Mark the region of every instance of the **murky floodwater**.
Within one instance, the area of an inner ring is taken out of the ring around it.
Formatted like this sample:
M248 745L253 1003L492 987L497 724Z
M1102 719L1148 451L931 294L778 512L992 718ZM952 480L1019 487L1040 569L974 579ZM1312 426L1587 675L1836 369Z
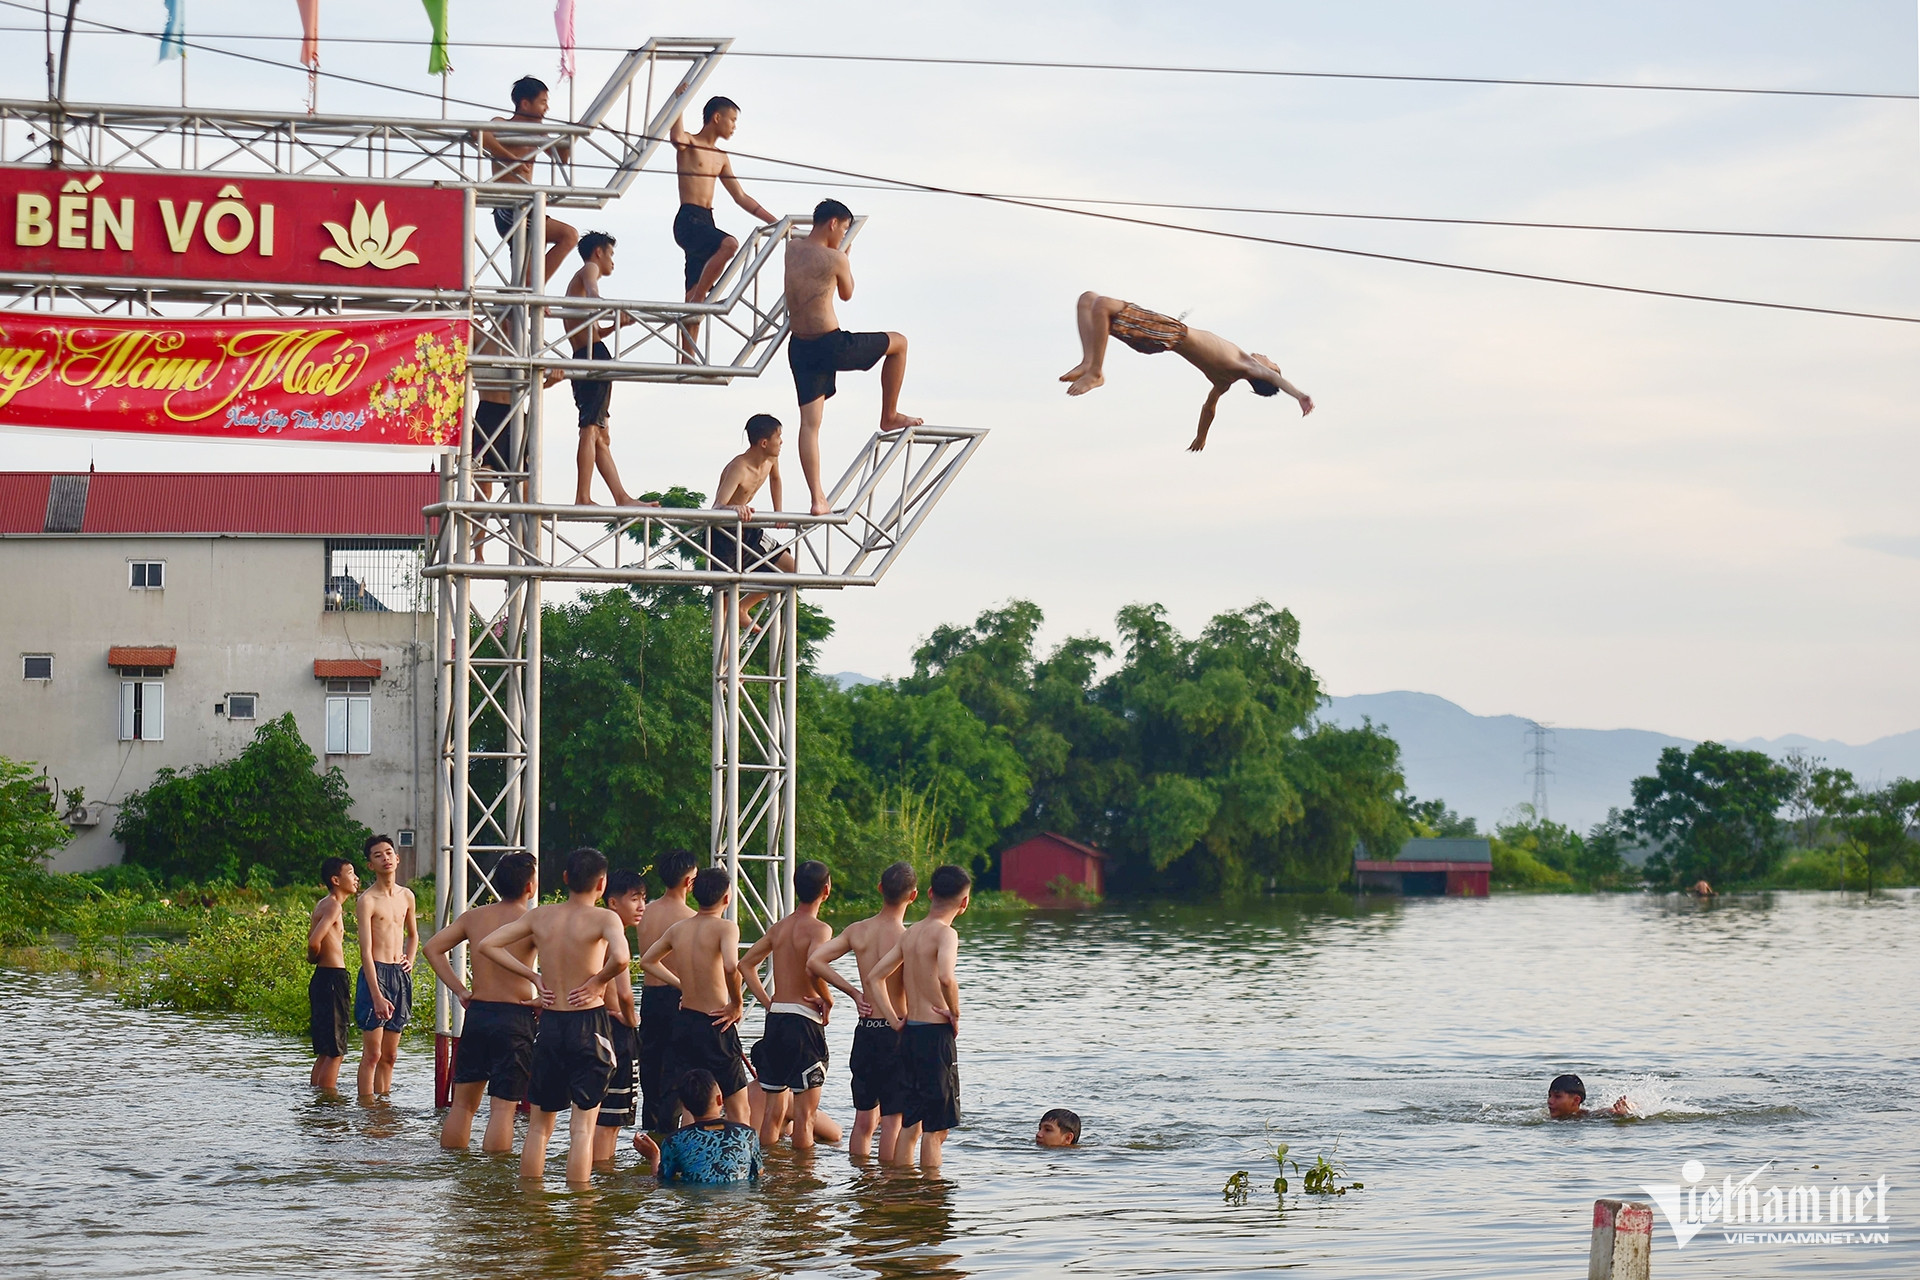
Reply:
M568 1192L556 1160L544 1187L521 1188L510 1159L438 1151L428 1054L403 1056L391 1109L312 1100L303 1046L217 1019L125 1010L73 980L0 972L0 1266L9 1277L190 1276L570 1277L796 1273L862 1276L1257 1274L1284 1268L1325 1276L1583 1276L1591 1200L1679 1179L1682 1162L1701 1160L1712 1183L1773 1163L1755 1185L1891 1183L1888 1224L1889 1244L1731 1244L1711 1228L1678 1252L1664 1220L1656 1228L1655 1276L1920 1275L1920 1035L1911 994L1920 966L1920 899L1907 892L1883 898L1784 893L1697 905L1660 898L1535 898L1225 909L1156 906L1069 918L962 922L964 1128L949 1141L943 1179L858 1172L832 1147L807 1164L781 1152L757 1190L663 1190L635 1174L632 1153L591 1192ZM1267 1127L1302 1156L1334 1148L1367 1189L1327 1201L1295 1196L1277 1213L1261 1148ZM1627 1090L1657 1114L1640 1122L1547 1123L1540 1106L1546 1079L1579 1070L1596 1100ZM1029 1144L1039 1112L1073 1106L1088 1124L1082 1150L1044 1153ZM850 1017L835 1019L829 1105L844 1120ZM1223 1203L1222 1181L1245 1167L1257 1190L1243 1207Z

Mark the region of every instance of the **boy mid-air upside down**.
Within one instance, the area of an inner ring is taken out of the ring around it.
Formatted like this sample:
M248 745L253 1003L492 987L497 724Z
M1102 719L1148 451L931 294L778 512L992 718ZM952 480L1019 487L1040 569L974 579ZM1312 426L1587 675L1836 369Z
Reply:
M1236 381L1245 380L1258 396L1272 396L1284 391L1299 403L1303 416L1313 411L1313 400L1283 377L1278 366L1265 355L1251 354L1214 333L1189 327L1181 320L1155 313L1127 302L1088 291L1077 300L1077 327L1082 346L1082 361L1059 379L1070 384L1067 395L1079 396L1104 384L1103 367L1109 336L1146 355L1174 351L1207 376L1213 387L1201 409L1197 433L1188 450L1197 452L1204 449L1220 398Z

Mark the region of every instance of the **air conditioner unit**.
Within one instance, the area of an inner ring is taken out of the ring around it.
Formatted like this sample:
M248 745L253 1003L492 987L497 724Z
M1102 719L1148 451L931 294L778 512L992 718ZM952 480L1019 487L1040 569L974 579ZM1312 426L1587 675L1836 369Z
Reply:
M101 818L92 806L83 804L74 807L65 814L63 820L71 827L93 827L99 825Z

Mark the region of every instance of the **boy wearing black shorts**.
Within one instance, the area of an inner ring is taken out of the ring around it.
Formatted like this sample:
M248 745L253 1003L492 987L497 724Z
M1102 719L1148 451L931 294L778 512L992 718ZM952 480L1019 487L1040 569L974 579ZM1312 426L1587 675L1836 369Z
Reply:
M659 981L680 989L681 1006L676 1013L665 1062L666 1078L676 1081L695 1067L712 1072L720 1089L727 1117L745 1123L750 1113L746 1089L749 1078L736 1026L744 1014L739 966L738 925L723 914L731 898L731 877L723 868L709 867L696 874L691 890L698 909L694 915L669 927L641 957L642 970Z
M537 1026L538 997L531 983L488 961L472 946L470 989L450 956L463 943L475 944L526 915L536 897L536 862L530 854L510 851L499 858L488 877L500 901L463 912L427 941L423 951L432 969L463 1011L460 1035L454 1045L451 1104L443 1121L441 1147L453 1150L467 1150L482 1095L489 1097L489 1115L482 1143L483 1153L511 1152L517 1104L526 1098ZM529 966L537 962L530 938L514 947L514 955Z
M891 1159L907 1100L900 1056L900 1033L869 1006L862 1008L849 1059L855 1119L848 1149L855 1162L866 1162L872 1154L874 1136L877 1129L882 1159ZM904 911L918 896L916 874L911 864L903 861L887 866L878 883L884 906L872 917L856 922L809 954L808 970L863 1004L859 991L832 968L833 962L851 951L856 958L863 985L874 985L871 972L905 935ZM898 970L886 980L894 1008L905 1005L904 981Z
M771 1150L790 1118L793 1123L793 1145L797 1151L814 1147L814 1120L826 1074L828 1055L825 1026L832 999L826 982L808 970L809 954L832 937L832 927L818 917L821 907L831 892L830 873L824 863L810 860L797 867L794 878L796 909L771 927L739 960L744 981L767 1011L763 1038L755 1045L752 1059L765 1100L759 1128L761 1147ZM761 961L773 961L774 992L769 994L756 971Z
M876 966L861 995L902 1033L901 1049L907 1092L903 1123L890 1163L911 1165L917 1140L921 1168L938 1169L946 1134L961 1121L956 1040L960 1009L955 965L959 943L954 921L970 902L970 876L958 866L938 867L931 878L932 899L928 916L906 930L899 943ZM906 1009L896 1012L884 980L897 969L904 970Z
M611 1163L617 1152L620 1129L636 1123L639 1100L637 1066L639 1020L629 970L617 974L608 994L608 1009L615 1055L614 1069L596 1123L594 1163ZM621 919L623 930L637 926L646 910L645 880L639 871L623 868L610 872L606 897L607 908Z
M352 995L344 958L344 902L358 891L357 871L348 859L330 856L320 864L320 878L328 893L313 907L307 950L307 961L316 967L309 983L310 1032L316 1060L309 1077L311 1086L332 1093L337 1087L337 1077L352 1035Z
M639 1045L637 1068L642 1101L641 1127L652 1133L671 1132L675 1109L676 1083L665 1078L666 1055L680 1002L680 990L644 973L639 1002ZM657 857L654 867L663 887L662 895L650 904L636 929L635 955L643 955L668 928L695 914L686 901L697 870L697 858L688 850L675 848Z

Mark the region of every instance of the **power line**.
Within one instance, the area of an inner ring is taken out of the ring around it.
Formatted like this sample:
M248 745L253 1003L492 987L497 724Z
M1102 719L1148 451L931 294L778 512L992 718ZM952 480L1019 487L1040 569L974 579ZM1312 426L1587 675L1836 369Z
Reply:
M1909 93L1524 78L1510 77L1361 72L1017 59L731 49L728 57L891 64L1225 76L1234 77L1314 79L1551 88L1566 88L1895 101L1911 101L1920 95ZM447 40L447 47L557 52L557 46L509 41ZM431 45L431 40L394 37L326 37L324 43L407 47ZM265 33L201 32L198 38L293 43L304 37ZM631 46L576 44L576 51L627 53ZM113 27L114 33L158 39L160 33ZM39 31L25 26L0 30Z
M1637 295L1775 310L1919 324L1920 317L1765 301L1614 284L1313 243L1161 221L991 193L970 191L734 150L730 155L837 177L888 184L894 189L947 195L1106 221L1217 238L1477 274ZM487 109L489 105L332 73L319 73L338 80ZM186 47L291 70L306 71L304 66L189 42ZM671 141L603 126L609 132L628 141ZM122 33L144 34L93 19L78 19L90 25ZM0 7L31 9L19 0L0 0Z

